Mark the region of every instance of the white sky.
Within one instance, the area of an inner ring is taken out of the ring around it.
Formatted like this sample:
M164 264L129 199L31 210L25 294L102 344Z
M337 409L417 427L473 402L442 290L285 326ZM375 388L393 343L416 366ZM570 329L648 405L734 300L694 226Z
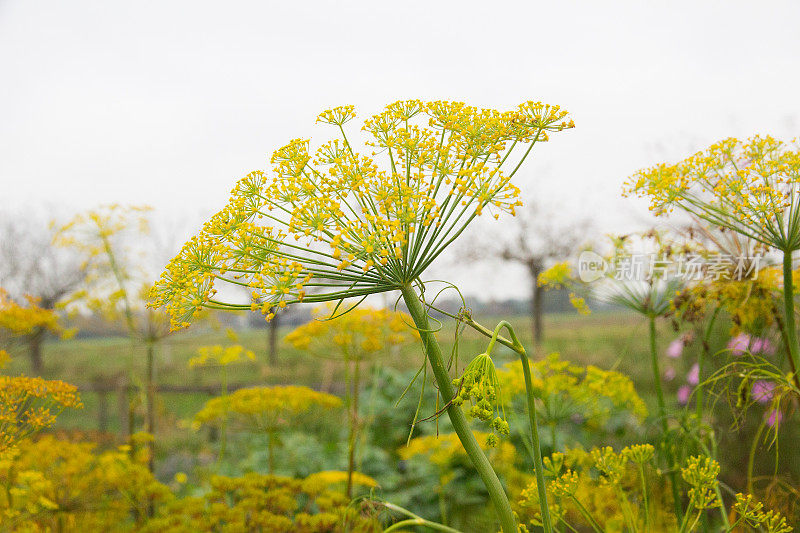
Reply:
M536 150L524 176L536 183L536 189L563 217L592 215L600 229L622 231L646 217L644 203L619 198L620 185L634 170L661 160L678 158L721 138L762 133L796 137L800 128L800 3L794 2L367 2L133 2L0 0L0 209L58 206L63 209L81 209L108 202L147 204L191 218L222 207L235 180L251 170L266 167L269 154L292 137L327 136L324 126L313 126L316 113L330 106L353 103L362 117L399 98L454 99L485 107L507 108L529 99L559 104L571 112L577 127Z

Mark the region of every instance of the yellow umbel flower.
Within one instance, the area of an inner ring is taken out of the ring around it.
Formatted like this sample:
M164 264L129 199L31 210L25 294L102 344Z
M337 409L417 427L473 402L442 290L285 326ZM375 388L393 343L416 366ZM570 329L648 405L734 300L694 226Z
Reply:
M7 348L14 340L36 332L40 328L65 337L70 333L59 324L58 317L54 311L39 307L37 299L29 296L25 297L26 305L22 305L12 299L4 289L0 288L0 348Z
M202 346L198 348L198 356L191 358L188 363L189 367L225 366L242 361L246 359L251 361L255 361L255 352L246 349L241 345L236 344L224 347L220 345Z
M434 464L442 468L448 467L458 460L467 460L467 455L460 441L455 433L435 435L428 435L412 438L407 445L399 449L398 453L401 459L408 460L416 456L425 456ZM509 466L514 464L516 453L514 447L507 442L491 445L486 442L492 434L474 430L474 434L482 449L488 452L491 460L501 466Z
M348 472L344 471L322 471L310 475L302 482L302 490L310 494L318 494L326 490L343 490L348 481ZM370 488L377 487L378 483L371 477L358 472L352 472L352 484Z
M297 418L313 409L334 409L341 406L341 401L338 397L325 393L315 391L307 387L297 386L276 386L272 387L256 387L240 389L226 396L210 399L195 416L195 421L202 424L212 424L222 419L227 412L237 417L250 426L267 431L273 431L290 426Z
M800 215L800 150L796 144L788 144L769 136L755 136L745 140L728 138L676 164L662 164L637 172L626 182L625 193L650 197L651 209L660 214L677 206L713 224L731 229L768 246L785 251L800 249L800 229L797 225Z
M335 307L329 304L313 310L314 319L307 323L296 328L286 336L286 341L297 349L310 352L325 358L338 358L350 361L367 359L388 346L397 346L413 340L414 336L407 325L412 323L411 317L403 312L365 307L355 309L337 317ZM336 347L335 351L331 349L331 340Z
M259 310L270 320L275 310L298 301L325 302L395 290L417 279L474 218L486 212L496 216L503 212L513 214L520 204L518 188L510 181L535 143L548 140L548 135L574 126L563 109L537 102L527 102L508 112L472 107L459 102L397 101L363 123L371 152L369 156L357 153L342 127L356 115L353 106L338 107L319 114L318 122L334 126L340 136L312 150L309 140L295 139L272 154L272 175L260 170L249 173L235 185L228 205L210 219L169 264L152 292L153 306L164 306L170 311L173 329L187 326L200 309ZM219 299L216 287L219 282L248 287L252 293L252 304L237 304Z
M0 453L8 450L23 439L40 430L51 426L60 412L65 408L81 408L82 404L77 393L76 387L61 381L47 380L37 377L13 377L0 375Z

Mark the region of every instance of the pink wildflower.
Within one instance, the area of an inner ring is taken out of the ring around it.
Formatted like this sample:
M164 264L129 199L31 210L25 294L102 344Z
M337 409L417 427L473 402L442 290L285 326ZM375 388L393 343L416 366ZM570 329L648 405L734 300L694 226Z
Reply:
M689 398L691 394L691 387L687 385L683 385L678 389L677 393L677 397L679 404L684 405L688 403Z

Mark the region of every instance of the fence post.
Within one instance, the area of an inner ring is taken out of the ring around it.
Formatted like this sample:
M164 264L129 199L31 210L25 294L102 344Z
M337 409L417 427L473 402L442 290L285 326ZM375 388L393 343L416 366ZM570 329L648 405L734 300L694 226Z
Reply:
M99 433L106 433L108 429L108 412L107 391L105 385L106 380L101 376L96 376L94 382L95 393L97 396L97 428Z

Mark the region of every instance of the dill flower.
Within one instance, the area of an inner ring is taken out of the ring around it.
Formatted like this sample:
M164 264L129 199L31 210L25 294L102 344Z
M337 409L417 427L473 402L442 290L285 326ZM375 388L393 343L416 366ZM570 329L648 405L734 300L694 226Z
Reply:
M735 502L733 506L737 519L734 525L742 524L752 528L764 530L768 533L789 533L794 529L786 523L786 518L774 511L764 509L764 505L749 494L744 494L738 493L735 497Z
M70 336L74 331L64 329L59 322L58 316L53 310L43 309L38 304L38 300L30 296L25 296L25 305L15 302L1 286L0 288L0 368L9 355L4 349L11 349L19 339L42 330L64 337Z
M252 350L248 350L239 344L226 346L218 345L202 346L198 348L198 355L189 359L188 363L189 367L225 366L242 361L246 359L251 361L255 361L255 354Z
M340 407L341 401L338 397L325 393L315 391L307 387L297 386L276 386L272 387L255 387L239 389L229 395L210 399L195 416L195 422L209 424L218 421L227 413L232 413L251 426L266 431L272 431L290 426L297 418L313 409L334 409Z
M371 477L359 472L355 472L335 471L331 470L314 473L305 478L302 484L302 489L309 494L317 494L327 490L333 490L342 489L349 482L355 485L371 488L377 487L378 483Z
M318 474L313 474L304 480L264 474L249 473L239 477L213 476L210 481L210 490L197 497L177 498L158 507L153 517L137 530L147 533L160 533L164 531L267 531L275 533L353 531L368 533L378 533L384 529L369 508L350 504L350 500L342 492L321 487L314 477Z
M388 346L398 346L413 340L414 334L407 328L412 319L407 313L367 307L361 307L332 319L324 318L335 315L335 308L331 304L318 307L313 311L314 319L296 328L287 335L285 340L296 349L306 351L324 358L340 358L347 361L365 360L378 353ZM331 340L337 349L331 351Z
M650 197L652 210L662 215L675 206L720 228L728 229L770 248L779 250L783 256L783 277L785 336L789 353L789 361L796 384L800 385L800 356L794 315L793 252L800 249L800 150L796 142L789 144L771 137L755 136L743 141L733 138L726 139L676 164L661 164L634 174L625 185L625 193Z
M95 444L86 442L69 442L48 435L36 440L29 439L20 444L11 458L0 461L0 482L6 489L0 495L0 521L12 531L47 531L68 530L99 531L126 530L135 525L134 520L143 520L152 504L168 500L171 496L167 487L158 482L148 470L145 463L133 460L125 447L101 452L95 451Z
M545 424L553 424L566 420L571 420L576 414L581 416L587 425L596 426L604 424L614 411L628 412L638 421L644 420L648 413L646 406L636 391L632 381L627 375L614 371L606 371L594 366L582 367L561 359L560 354L552 353L542 359L535 361L531 364L533 390L536 397L542 400L542 409L540 413ZM525 390L522 368L520 362L514 362L506 365L498 374L504 396L509 400L524 394Z
M509 435L510 431L509 425L506 419L503 405L500 394L500 384L494 363L488 353L478 354L467 366L461 378L454 380L453 385L458 389L458 394L453 400L453 404L460 405L467 401L471 403L469 415L488 424L492 431L486 438L486 446L495 447L499 441L498 435Z
M574 126L560 107L529 101L508 112L471 107L459 102L397 101L363 123L370 155L359 154L348 139L344 127L355 115L351 105L322 112L317 121L333 126L340 136L312 150L309 140L295 139L272 154L272 174L260 170L249 173L234 186L228 206L212 217L169 264L152 292L153 305L168 308L174 329L187 326L200 309L260 310L269 320L276 309L299 301L326 302L400 289L414 282L475 217L488 213L495 217L505 212L512 214L519 205L519 189L510 181L535 143L548 140L548 135ZM252 293L251 304L226 303L217 293L219 283L248 287Z
M505 533L516 531L513 513L493 469L469 431L463 413L450 403L455 393L425 309L415 286L423 287L421 276L443 251L458 238L475 218L485 213L497 218L504 212L513 215L519 204L519 190L511 181L536 143L548 140L549 135L575 126L560 107L529 101L508 112L477 108L458 102L408 100L395 102L363 123L370 155L358 154L344 131L355 114L351 105L322 112L317 120L334 128L340 136L312 150L308 140L295 139L272 154L273 174L254 170L235 185L228 205L211 218L170 263L153 289L151 306L167 308L174 330L188 326L202 309L260 311L269 321L277 310L293 303L340 301L400 290L420 335L450 418L489 493ZM218 295L220 285L246 287L251 293L251 303L233 303Z
M0 453L6 452L17 443L42 429L52 426L58 414L66 408L81 408L82 404L80 400L75 386L56 380L45 380L39 377L13 377L0 375Z
M624 193L650 197L652 211L662 214L677 206L701 219L744 235L767 246L785 251L800 249L800 207L798 191L800 184L800 153L796 144L788 144L769 136L755 136L745 140L730 138L721 141L675 164L663 163L636 173L626 182Z
M681 475L685 482L691 486L688 492L691 507L700 510L708 508L718 504L716 495L714 489L717 483L716 479L720 469L720 465L714 460L707 457L693 456L687 460L686 466L681 469Z
M460 459L466 459L467 455L458 437L455 433L435 435L428 435L412 438L407 445L399 449L398 453L401 459L408 460L416 456L425 456L434 464L442 468L447 468ZM507 442L491 444L489 440L491 433L475 431L476 438L482 449L489 451L494 462L505 465L513 465L515 458L515 451L513 446Z

